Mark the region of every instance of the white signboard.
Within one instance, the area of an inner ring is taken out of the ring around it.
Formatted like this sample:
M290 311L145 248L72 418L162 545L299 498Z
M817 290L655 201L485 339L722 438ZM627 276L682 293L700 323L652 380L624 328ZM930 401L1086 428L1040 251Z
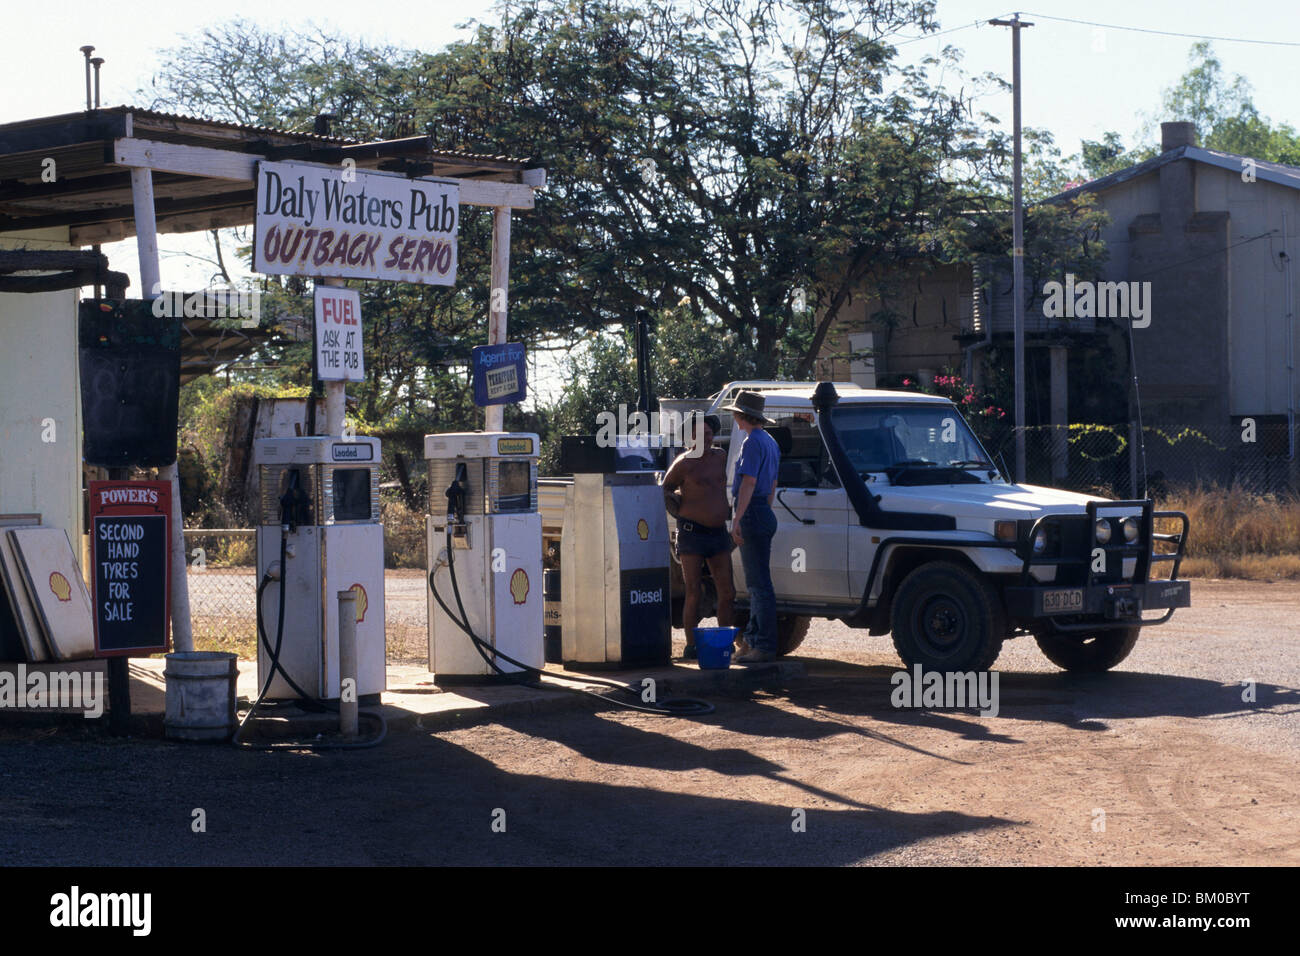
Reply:
M459 190L455 183L425 179L413 180L399 174L357 170L351 163L340 166L262 161L257 166L254 250L254 270L261 273L388 280L454 286L458 256Z
M322 381L364 381L363 339L359 297L357 290L317 285L315 289L315 339L317 374Z

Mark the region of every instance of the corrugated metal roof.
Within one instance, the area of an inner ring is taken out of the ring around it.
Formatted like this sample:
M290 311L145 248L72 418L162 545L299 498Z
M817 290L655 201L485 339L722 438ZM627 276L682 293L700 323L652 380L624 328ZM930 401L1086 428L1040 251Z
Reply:
M1254 176L1258 179L1300 190L1300 168L1194 146L1185 145L1167 151L1138 164L1125 168L1052 196L1044 202L1056 202L1072 199L1084 193L1102 191L1154 171L1167 164L1184 158L1240 173L1250 164L1254 164Z
M310 131L301 131L247 124L204 117L198 117L124 105L104 109L100 112L130 113L135 120L148 119L210 125L222 128L254 133L270 134L337 145L349 144L356 141L345 138L321 135Z

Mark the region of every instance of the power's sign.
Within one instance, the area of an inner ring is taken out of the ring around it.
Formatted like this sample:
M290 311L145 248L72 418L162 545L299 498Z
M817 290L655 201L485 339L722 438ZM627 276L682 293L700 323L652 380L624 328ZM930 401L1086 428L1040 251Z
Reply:
M326 166L321 164L260 162L257 169L254 248L254 270L260 273L391 280L424 284L455 285L458 252L459 192L456 182L408 178L399 174L356 170L354 165Z
M168 650L171 486L164 481L93 481L89 483L95 646L97 656L144 656Z

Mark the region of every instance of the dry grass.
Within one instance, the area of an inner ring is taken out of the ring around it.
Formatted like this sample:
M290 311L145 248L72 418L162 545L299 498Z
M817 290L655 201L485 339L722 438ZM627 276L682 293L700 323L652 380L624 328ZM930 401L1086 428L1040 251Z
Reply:
M401 498L392 498L381 502L381 517L384 527L385 567L390 569L403 568L424 568L427 560L425 515L423 511L409 508Z
M1185 577L1240 578L1259 581L1300 579L1300 499L1292 496L1257 495L1236 487L1230 488L1197 486L1189 489L1175 489L1156 503L1158 508L1186 512L1190 523L1188 549L1180 574Z

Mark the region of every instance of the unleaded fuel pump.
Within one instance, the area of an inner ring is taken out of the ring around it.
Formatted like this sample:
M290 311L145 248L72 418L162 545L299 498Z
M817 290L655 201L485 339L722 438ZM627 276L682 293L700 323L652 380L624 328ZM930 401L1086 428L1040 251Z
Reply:
M386 690L383 534L379 508L380 441L374 438L311 437L258 439L254 444L254 460L260 480L260 518L257 533L258 580L271 576L274 580L261 596L261 618L271 641L276 638L282 575L285 610L279 664L306 696L329 701L340 698L337 591L356 591L357 695L363 701ZM293 699L300 696L277 671L267 696L273 699ZM258 641L258 687L263 686L271 670L268 650ZM284 550L284 567L278 567Z
M439 684L492 680L527 671L494 653L498 651L529 668L543 667L543 596L541 518L537 506L538 435L527 433L476 432L425 436L425 456L428 461L429 512L427 520L429 583L429 666ZM477 645L465 631L468 627L484 643Z

